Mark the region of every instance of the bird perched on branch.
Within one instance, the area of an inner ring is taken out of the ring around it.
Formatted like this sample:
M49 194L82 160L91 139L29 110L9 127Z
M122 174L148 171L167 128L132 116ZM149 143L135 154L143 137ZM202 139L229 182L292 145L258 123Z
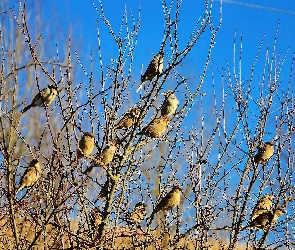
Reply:
M145 218L146 214L146 205L147 207L146 203L140 202L138 202L135 206L135 207L131 213L130 216L130 220L132 224L133 222L133 224L141 222Z
M20 182L19 188L17 189L16 194L24 188L27 187L29 187L35 184L40 177L42 173L42 171L41 166L39 161L35 159L33 159L30 163L28 167L25 171L24 174L21 179Z
M122 129L126 130L130 128L136 121L139 115L141 110L138 108L134 108L132 109L123 115L123 117L114 128L117 129Z
M141 78L141 83L139 87L137 88L136 92L138 92L147 81L151 81L154 77L159 76L163 70L163 66L164 52L162 51L160 51L152 60L149 64L147 69L144 74Z
M266 142L258 147L258 152L254 157L254 162L258 164L262 164L266 162L271 158L274 153L274 151L273 144L270 142Z
M48 87L41 90L40 91L33 99L31 103L22 110L21 113L24 113L33 107L41 107L45 104L47 106L51 103L52 103L55 98L57 95L57 87L53 85L49 85Z
M79 159L83 157L85 156L83 155L90 155L92 152L94 148L95 137L94 133L90 132L85 132L80 141L79 142L79 146L77 150L77 158Z
M161 111L161 115L164 115L169 116L174 114L176 110L179 103L179 102L175 95L171 90L168 90L163 93L163 94L165 97L166 98L162 106Z
M171 209L174 207L178 206L180 202L180 197L182 189L183 188L179 185L175 185L170 192L164 197L162 199L157 205L154 210L151 216L151 219L153 215L160 211L166 211Z
M261 214L262 214L271 210L273 203L274 196L269 194L265 194L257 203L255 206L251 215L251 219L252 221Z
M252 220L251 221L248 226L251 227L253 227L257 229L261 229L264 230L268 228L273 223L277 221L279 217L283 215L285 213L285 209L283 206L279 206L278 208L273 211L271 210L260 214Z
M108 143L107 145L103 150L96 158L96 161L91 164L84 172L84 174L86 174L90 172L93 168L95 166L97 166L107 168L107 166L113 159L118 146L118 141L116 140Z
M93 208L90 215L90 221L93 227L96 228L101 224L102 220L102 216L101 211L97 208Z
M107 165L108 165L113 159L118 146L118 141L114 140L116 141L112 141L107 144L106 148L102 151L98 157L98 161L102 163L100 164Z
M164 133L168 126L170 122L170 120L168 116L164 115L158 118L154 119L150 124L143 128L141 132L138 134L143 135L153 138L156 138L161 136Z

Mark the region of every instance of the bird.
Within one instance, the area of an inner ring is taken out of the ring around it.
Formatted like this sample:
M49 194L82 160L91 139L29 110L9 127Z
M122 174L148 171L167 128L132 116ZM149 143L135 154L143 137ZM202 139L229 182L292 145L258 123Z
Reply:
M156 138L161 136L164 133L168 126L170 122L170 120L168 116L164 115L161 116L153 120L150 124L143 128L141 132L138 134L143 135L153 138Z
M21 111L22 114L29 110L30 108L35 107L41 107L45 104L47 106L51 103L52 103L55 98L57 95L57 87L53 85L49 85L48 87L41 90L40 91L33 99L31 103L22 110Z
M266 162L271 158L274 153L274 151L273 144L271 142L267 142L262 145L258 147L258 152L254 157L254 162L258 164L262 164Z
M157 205L154 210L152 214L153 215L160 211L166 211L171 209L174 207L178 206L180 202L180 197L182 189L183 188L179 185L175 185L170 192L164 197L162 199Z
M109 142L104 150L99 154L98 161L102 164L106 166L107 165L113 160L114 156L118 146L118 141L113 141Z
M134 108L132 109L123 115L123 117L114 128L115 129L119 129L128 130L136 121L136 117L137 119L139 115L141 110L138 108Z
M138 92L147 81L151 81L154 77L159 76L163 70L163 69L164 52L160 51L152 60L149 64L146 71L145 72L141 78L141 83L137 89L136 92Z
M255 206L251 215L251 220L253 220L261 214L262 214L266 212L270 211L273 204L273 199L276 197L270 194L265 194L257 203Z
M135 207L131 213L130 216L130 220L132 224L133 222L133 224L141 222L145 217L146 215L146 208L147 204L143 202L138 202L135 206Z
M161 110L161 115L164 115L169 116L174 114L176 110L179 103L179 102L175 95L171 90L168 90L163 93L163 94L166 98L164 102L163 103Z
M33 159L30 163L28 167L26 169L23 176L21 178L19 187L16 192L16 194L24 188L27 187L29 187L35 184L40 177L42 173L42 171L41 166L39 161L35 159Z
M90 172L93 168L95 165L106 168L107 166L113 159L118 146L118 141L116 140L109 142L102 152L98 154L97 158L96 156L96 161L91 164L83 173L86 174Z
M105 184L103 185L97 199L102 198L106 198L108 194L109 180L106 180Z
M95 136L94 133L90 132L85 132L80 141L79 142L79 146L77 150L77 158L79 159L83 157L85 156L83 155L90 155L92 152L94 148L95 138L94 140Z
M283 206L279 206L278 208L273 211L272 210L264 212L258 215L258 216L251 220L251 221L248 226L251 227L255 227L253 228L265 230L266 229L272 224L277 221L279 217L280 217L285 213L285 209Z
M101 224L102 220L102 215L101 211L97 208L96 207L92 209L90 216L90 221L93 227L96 228Z

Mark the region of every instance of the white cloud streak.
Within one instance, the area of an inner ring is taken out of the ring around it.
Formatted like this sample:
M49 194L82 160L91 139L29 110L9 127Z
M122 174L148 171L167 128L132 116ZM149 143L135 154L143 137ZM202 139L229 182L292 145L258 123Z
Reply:
M292 11L281 9L270 7L254 4L247 3L243 2L241 2L230 0L216 0L219 2L230 4L239 5L248 7L252 8L261 9L274 12L279 12L287 14L295 15L295 12L293 11Z

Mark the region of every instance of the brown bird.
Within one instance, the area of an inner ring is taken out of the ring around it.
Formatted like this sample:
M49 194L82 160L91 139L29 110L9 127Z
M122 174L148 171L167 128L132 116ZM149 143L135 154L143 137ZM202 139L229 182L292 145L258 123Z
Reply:
M170 192L163 198L162 199L155 208L153 212L153 214L155 214L160 211L166 211L171 209L174 207L178 206L180 202L180 197L182 189L183 188L179 185L175 185Z
M143 135L153 138L156 138L161 136L164 133L168 126L170 122L170 120L168 116L164 115L158 118L154 119L150 124L143 128L141 132L138 134Z
M93 227L96 228L101 224L102 220L102 216L101 211L97 208L93 208L90 215L90 221Z
M274 151L273 144L271 142L267 142L262 145L258 147L258 152L254 157L254 162L258 164L262 164L266 162L271 158L274 153Z
M103 198L107 197L108 193L109 184L109 180L107 179L105 183L102 187L100 192L97 198L97 201L99 198Z
M137 88L136 92L138 92L147 81L151 81L154 77L159 76L163 70L163 63L164 55L163 51L160 51L152 60L148 66L147 70L141 78L141 83L139 87Z
M102 164L106 166L107 165L113 160L114 156L118 146L118 142L117 141L113 141L108 143L106 148L102 151L98 158L98 159Z
M94 148L95 137L94 133L90 132L89 132L84 133L84 134L79 142L79 148L77 150L77 158L79 159L83 157L85 156L83 155L90 155L92 152Z
M19 188L17 189L16 194L24 188L27 187L29 187L35 184L40 177L42 173L42 171L41 166L39 161L35 159L33 159L30 163L28 167L25 171L24 174L21 179L20 182Z
M40 91L33 99L31 103L22 110L21 109L21 113L24 113L33 107L42 107L44 104L48 106L49 104L53 102L53 101L57 95L57 87L53 85L49 85L48 87L41 90Z
M255 206L251 215L251 219L252 221L261 214L262 214L271 210L273 203L274 196L269 194L265 194L257 203Z
M277 221L279 217L283 215L285 213L285 209L283 206L279 206L275 211L270 211L264 212L260 214L254 219L249 223L249 227L255 227L256 229L260 229L264 230L266 229L272 224Z
M135 206L135 207L132 212L130 216L130 219L131 223L138 223L140 222L145 218L146 214L146 205L147 207L146 203L140 202L138 202Z
M134 108L132 109L126 113L125 113L123 117L114 128L117 129L121 129L126 130L130 128L136 121L139 115L141 110L138 108Z
M174 114L176 110L179 103L179 102L175 95L171 90L168 90L163 93L163 94L166 98L162 106L161 110L161 114L162 116L164 115L169 116Z
M95 166L104 167L106 168L107 166L113 159L118 146L118 141L114 140L116 141L112 141L107 144L106 148L104 148L102 152L96 157L96 161L91 164L83 173L86 174L90 172L93 168Z

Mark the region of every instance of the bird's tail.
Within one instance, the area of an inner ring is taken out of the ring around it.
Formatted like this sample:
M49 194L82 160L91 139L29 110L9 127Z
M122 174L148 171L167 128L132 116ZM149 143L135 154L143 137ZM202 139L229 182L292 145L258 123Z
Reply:
M22 186L18 186L20 187L16 190L15 194L19 193L24 187Z
M92 162L90 166L83 172L83 174L87 174L91 172L93 168L97 166L98 167L102 167L106 169L107 171L107 167L103 162L99 161L95 161L97 162Z
M137 88L136 92L138 92L141 88L142 90L142 86L146 83L146 81L142 81L138 88Z
M87 174L91 172L94 167L94 165L92 165L88 167L83 173L83 174Z
M27 111L33 106L29 105L27 106L19 112L23 113L21 114L23 114Z
M147 220L147 226L149 227L154 219L155 214L154 210Z

